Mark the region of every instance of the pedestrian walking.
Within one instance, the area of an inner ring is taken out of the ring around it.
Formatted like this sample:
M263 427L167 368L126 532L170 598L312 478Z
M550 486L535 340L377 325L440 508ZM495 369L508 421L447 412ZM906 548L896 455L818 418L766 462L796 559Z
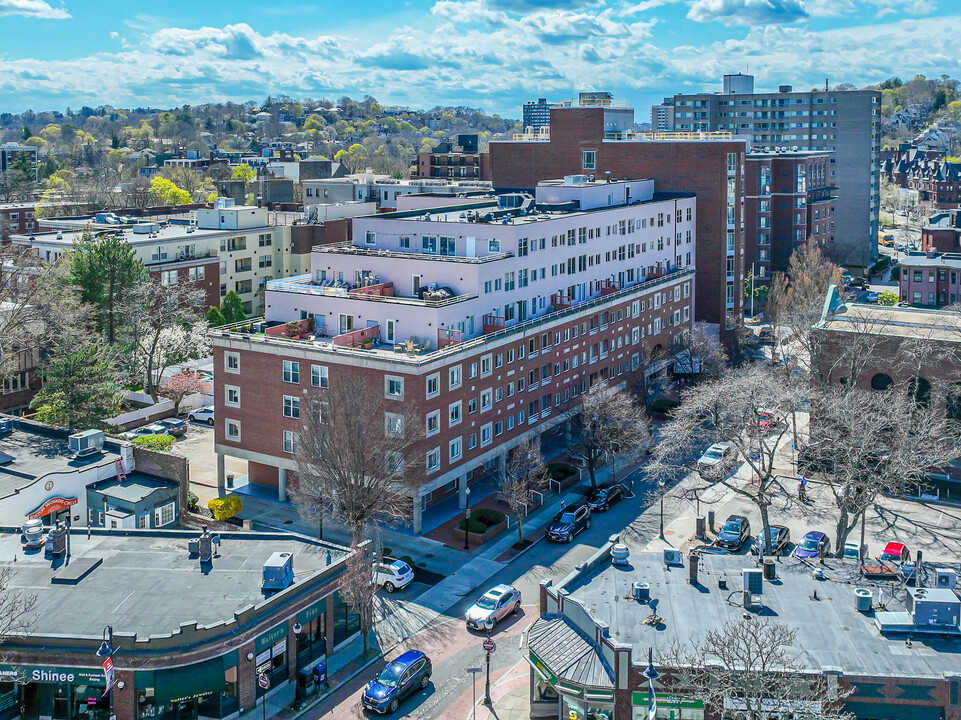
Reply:
M803 476L798 476L798 497L802 502L806 500L806 495L807 479Z

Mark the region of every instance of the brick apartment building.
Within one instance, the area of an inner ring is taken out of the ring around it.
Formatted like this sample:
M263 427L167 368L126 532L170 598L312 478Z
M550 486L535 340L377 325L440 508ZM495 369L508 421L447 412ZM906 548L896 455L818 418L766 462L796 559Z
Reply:
M833 209L837 191L830 177L830 152L780 150L775 152L751 151L745 157L745 227L744 238L746 271L753 267L756 278L769 279L775 272L785 272L794 249L811 237L824 247L828 244L833 228Z
M468 483L479 470L503 463L510 448L565 421L582 393L625 384L625 375L635 371L651 375L667 372L672 349L691 328L697 217L692 193L655 193L653 181L594 182L580 176L538 184L535 195L508 194L479 209L477 204L354 219L353 242L314 248L310 275L268 283L263 337L228 327L211 331L215 366L216 444L221 482L225 455L247 459L251 482L275 488L284 499L289 475L297 468L300 398L358 373L384 396L385 414L402 403L423 416L427 435L417 451L426 475L411 496L414 531L421 532L422 510L456 493L463 508ZM313 318L313 329L296 340L273 337L270 327Z
M943 154L908 147L898 150L893 157L882 162L882 173L896 186L918 192L918 201L929 208L944 210L957 207L961 202L961 162L944 159Z
M734 139L728 134L635 135L630 132L605 132L613 109L604 107L562 107L552 107L549 139L543 140L534 136L520 140L491 142L490 149L494 186L499 190L530 190L542 179L577 173L591 174L598 178L652 178L660 190L696 193L697 199L696 241L698 262L695 320L719 324L722 331L733 329L741 317L743 296L744 264L742 192L746 141Z
M921 229L921 250L928 252L950 253L961 252L961 206L936 213L928 217Z
M489 153L480 151L478 134L460 134L453 140L442 141L434 148L428 151L417 153L417 171L411 176L418 178L438 178L491 180Z
M36 202L28 202L8 203L0 204L0 241L8 241L12 234L35 231L39 229L39 221L35 216Z
M955 253L911 253L903 257L898 269L894 271L894 275L899 281L901 300L917 307L939 308L949 304L955 304L961 297L961 254Z

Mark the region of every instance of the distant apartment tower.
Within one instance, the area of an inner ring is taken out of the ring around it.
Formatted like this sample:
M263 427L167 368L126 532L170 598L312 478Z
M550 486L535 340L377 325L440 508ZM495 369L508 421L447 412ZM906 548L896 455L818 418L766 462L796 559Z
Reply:
M551 104L547 102L546 98L540 98L535 102L529 102L524 104L523 109L523 126L525 129L530 128L536 131L543 127L549 127L550 120L550 116L549 112Z
M838 199L830 174L830 152L781 150L765 152L756 149L745 156L744 205L745 229L745 271L751 271L763 283L775 272L786 272L792 252L810 237L824 246L830 236L833 220L832 209Z
M418 153L416 171L411 177L418 178L445 178L490 180L489 156L487 152L479 152L479 136L475 134L460 134L453 138L442 141L433 149Z
M674 109L671 99L665 99L665 103L651 107L651 130L654 132L669 132L673 131L674 115Z
M28 155L33 169L34 179L37 179L38 149L33 146L22 146L15 142L10 142L0 145L0 173L4 173L11 169L17 160L22 155Z
M796 93L790 85L779 85L777 92L759 93L754 91L753 75L736 74L724 76L723 93L678 94L674 96L674 130L679 131L728 131L747 138L754 148L833 151L830 179L839 191L834 208L834 229L825 247L833 258L852 268L867 268L878 258L877 237L880 203L879 184L880 132L880 92L816 90Z
M611 124L621 121L622 108L602 106L576 107L572 103L556 105L551 111L551 129L549 139L528 136L510 141L491 141L490 148L493 183L496 190L533 190L541 180L580 173L602 179L651 178L661 191L694 192L697 197L696 238L698 263L696 274L695 320L717 324L722 332L733 330L739 322L742 309L744 265L742 189L746 140L733 138L730 133L715 133L694 138L682 135L666 136L610 131ZM677 227L671 214L646 218L656 224L659 241L667 247L685 243L688 230ZM725 341L734 341L731 333L722 337Z

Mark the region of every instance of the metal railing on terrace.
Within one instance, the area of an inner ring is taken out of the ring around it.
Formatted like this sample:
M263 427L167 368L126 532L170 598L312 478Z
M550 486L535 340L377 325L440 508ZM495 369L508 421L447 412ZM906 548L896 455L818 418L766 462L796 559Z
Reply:
M426 300L415 298L367 294L361 291L349 291L342 288L325 287L313 283L310 275L302 275L280 280L267 281L267 290L286 292L309 295L379 302L433 308L438 308L472 299L478 297L477 293L470 293L449 297L442 300Z
M735 136L730 132L723 131L671 132L638 132L629 131L622 133L605 133L605 140L658 141L730 141Z
M637 292L672 283L685 276L693 277L695 268L686 268L671 272L659 278L638 283L611 294L580 303L503 329L419 355L408 355L397 353L388 356L393 363L404 363L414 365L422 365L462 351L480 347L491 341L517 334L522 334L533 327L556 321L596 306L613 302ZM261 342L269 344L302 344L309 341L254 335L239 330L263 322L266 318L256 318L241 322L209 329L209 334L213 336L229 337L250 342ZM357 348L336 347L326 341L322 345L329 346L333 352L355 354L359 357L371 357L371 351Z
M412 259L480 264L512 257L515 253L507 251L494 253L479 257L469 257L453 255L442 255L437 253L409 252L382 249L378 250L355 245L348 241L338 243L313 246L313 252L381 257L389 257L405 259Z

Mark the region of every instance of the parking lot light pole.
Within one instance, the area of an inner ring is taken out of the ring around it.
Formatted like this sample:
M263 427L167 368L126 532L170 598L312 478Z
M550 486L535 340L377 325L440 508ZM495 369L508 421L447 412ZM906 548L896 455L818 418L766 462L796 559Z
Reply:
M665 539L664 524L664 498L666 483L662 478L658 480L660 507L660 530L659 537L663 540Z

